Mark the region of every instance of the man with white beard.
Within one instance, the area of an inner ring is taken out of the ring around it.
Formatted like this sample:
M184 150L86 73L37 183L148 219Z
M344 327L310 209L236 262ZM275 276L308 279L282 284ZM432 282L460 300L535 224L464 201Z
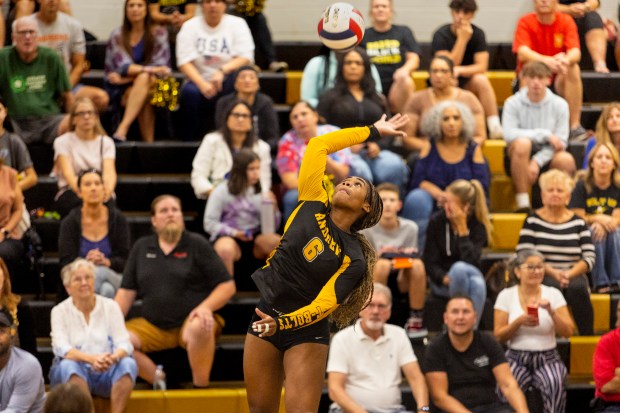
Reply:
M128 320L126 324L134 350L134 357L138 365L140 377L152 384L155 378L156 366L145 353L174 348L178 346L186 348L188 355L195 387L207 387L214 356L215 342L223 326L223 319L214 312L226 304L236 291L234 281L228 273L223 263L207 240L200 235L185 230L180 199L171 195L161 195L153 200L151 207L151 221L155 234L140 238L133 246L125 268L122 282L115 299L126 317L137 295L142 299L141 317Z
M426 383L406 332L402 327L386 324L391 314L392 297L390 289L382 284L375 282L373 296L369 305L360 312L360 317L355 325L347 327L334 336L331 343L327 367L329 396L334 402L330 409L330 413L356 412L387 413L405 412L406 408L401 403L401 391L400 386L403 372L409 383L416 401L418 412L429 412L429 398Z

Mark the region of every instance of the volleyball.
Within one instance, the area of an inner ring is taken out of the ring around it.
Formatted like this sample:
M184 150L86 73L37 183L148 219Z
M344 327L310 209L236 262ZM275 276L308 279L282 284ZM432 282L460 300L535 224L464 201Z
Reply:
M363 37L365 29L365 24L361 12L348 3L338 2L327 7L324 11L318 25L318 34L322 43L329 48L335 51L346 51L352 49L360 43Z

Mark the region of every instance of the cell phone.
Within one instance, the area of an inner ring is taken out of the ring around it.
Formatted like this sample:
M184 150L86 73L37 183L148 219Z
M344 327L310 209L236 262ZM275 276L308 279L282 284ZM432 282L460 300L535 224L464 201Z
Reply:
M536 319L536 324L538 324L538 316L539 318L538 311L538 306L528 306L527 308L527 312L528 314Z

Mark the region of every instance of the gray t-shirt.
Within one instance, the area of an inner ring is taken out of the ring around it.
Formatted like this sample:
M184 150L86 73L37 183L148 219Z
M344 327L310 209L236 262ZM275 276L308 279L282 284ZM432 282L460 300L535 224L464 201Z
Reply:
M48 47L55 50L61 58L68 72L72 70L71 57L72 54L86 55L86 44L82 24L76 19L62 12L58 12L56 20L48 24L39 19L37 13L28 17L36 22L39 29L39 33L37 39L39 45Z
M33 163L26 145L20 137L16 134L5 131L0 137L0 159L2 159L5 165L11 167L19 172L23 172L27 168L32 167Z
M45 389L41 366L36 358L26 351L13 347L11 353L8 363L0 372L0 411L32 413L42 413L44 408L45 398Z
M394 251L406 255L411 254L418 251L418 227L416 223L406 218L398 217L399 226L394 229L385 229L380 223L370 228L361 231L379 254L381 253L381 249L385 247L393 247Z

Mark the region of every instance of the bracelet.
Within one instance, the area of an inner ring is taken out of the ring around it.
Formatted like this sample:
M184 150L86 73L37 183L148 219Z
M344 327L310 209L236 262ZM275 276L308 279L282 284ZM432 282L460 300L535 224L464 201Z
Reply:
M421 412L430 412L430 407L428 406L422 406L416 411Z

